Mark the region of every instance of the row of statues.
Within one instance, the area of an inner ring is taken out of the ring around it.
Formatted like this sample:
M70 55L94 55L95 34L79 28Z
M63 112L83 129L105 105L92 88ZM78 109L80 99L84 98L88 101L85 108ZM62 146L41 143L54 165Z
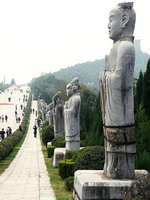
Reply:
M53 97L53 101L48 105L42 101L41 106L42 120L47 121L49 121L49 125L54 125L54 135L55 137L60 136L65 136L66 144L66 149L69 150L75 150L80 148L80 108L81 104L79 80L78 78L75 78L67 85L66 90L67 96L70 97L68 101L64 102L62 94L60 91L56 94Z
M135 177L134 170L134 156L136 152L135 141L134 111L133 96L133 76L135 60L135 51L133 43L134 39L133 35L136 17L132 2L126 2L124 3L119 3L110 13L108 26L109 32L109 38L113 40L113 46L109 55L106 56L105 61L105 67L104 71L100 73L100 87L101 105L103 120L103 125L105 145L105 158L104 171L108 178L117 179L130 179ZM74 78L66 87L67 96L70 97L68 101L64 103L61 92L59 92L54 96L53 101L50 105L43 107L45 113L49 110L49 124L54 124L55 137L65 134L67 150L80 148L80 123L79 125L81 98L80 98L78 78ZM46 118L46 114L42 114L44 118Z

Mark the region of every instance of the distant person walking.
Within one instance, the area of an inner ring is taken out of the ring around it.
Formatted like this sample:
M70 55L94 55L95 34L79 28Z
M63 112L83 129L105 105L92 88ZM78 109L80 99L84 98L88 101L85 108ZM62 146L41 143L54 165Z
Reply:
M10 126L9 129L9 134L12 134L12 130Z
M37 128L36 123L33 128L34 130L34 137L38 136L37 135Z
M7 127L6 132L7 138L9 134L9 127Z
M3 140L5 136L5 132L3 128L2 127L2 131L0 131L1 139Z
M17 116L17 110L15 110L15 116Z
M5 114L5 122L7 122L8 118L7 114L6 116Z
M2 114L2 122L4 122L4 116Z
M19 130L21 133L22 129L22 126L20 124L19 126Z

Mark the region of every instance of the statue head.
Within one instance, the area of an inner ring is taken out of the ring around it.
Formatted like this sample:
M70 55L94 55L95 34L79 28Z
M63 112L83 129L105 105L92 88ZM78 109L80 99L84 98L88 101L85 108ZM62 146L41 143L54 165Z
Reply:
M133 35L135 24L136 15L134 10L133 7L133 2L126 2L122 3L119 3L115 8L111 10L109 17L108 30L109 28L109 38L113 40L114 41L116 41L124 37L129 36L133 36Z
M71 97L71 96L79 91L80 87L79 82L79 78L75 78L67 85L66 90L67 96Z
M60 90L57 94L55 94L53 98L54 104L56 107L56 104L60 103L62 100L62 94Z

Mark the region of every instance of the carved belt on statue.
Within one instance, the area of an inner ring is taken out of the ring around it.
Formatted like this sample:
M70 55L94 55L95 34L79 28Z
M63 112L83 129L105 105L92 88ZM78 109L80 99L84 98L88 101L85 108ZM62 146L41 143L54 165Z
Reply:
M128 126L104 126L104 138L109 142L116 145L128 145L135 144L135 127L134 125L130 125Z

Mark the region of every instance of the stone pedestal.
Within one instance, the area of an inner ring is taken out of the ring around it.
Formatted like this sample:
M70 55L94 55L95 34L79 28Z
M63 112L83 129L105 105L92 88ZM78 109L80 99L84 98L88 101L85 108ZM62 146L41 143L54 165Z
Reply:
M126 188L130 188L134 180L126 180L108 179L104 173L104 171L102 170L79 170L75 172L74 185L74 190L73 194L74 200L121 200L128 196L127 195L125 192L127 191ZM147 174L147 171L145 170L135 170L135 177L137 178L142 175Z
M53 163L53 167L58 167L59 166L59 162L65 159L66 149L67 148L55 148L54 152Z

